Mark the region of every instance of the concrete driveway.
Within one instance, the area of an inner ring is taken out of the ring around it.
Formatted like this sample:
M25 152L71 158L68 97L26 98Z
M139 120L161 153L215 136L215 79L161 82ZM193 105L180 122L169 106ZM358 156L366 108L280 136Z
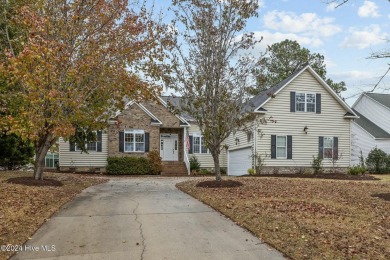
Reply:
M88 188L56 214L36 232L24 247L24 252L20 252L11 259L127 259L143 259L147 260L162 259L197 259L284 259L281 254L263 243L257 238L235 224L214 210L175 188L175 183L184 180L179 178L117 178L111 180L107 183Z

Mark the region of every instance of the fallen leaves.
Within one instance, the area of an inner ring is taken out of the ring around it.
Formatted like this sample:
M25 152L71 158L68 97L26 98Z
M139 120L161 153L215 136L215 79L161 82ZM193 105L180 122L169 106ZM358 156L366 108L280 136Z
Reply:
M182 190L208 204L230 218L235 222L251 231L264 241L294 259L390 259L390 202L371 196L373 194L379 194L388 193L390 189L390 182L368 181L352 181L308 179L268 178L234 178L244 184L240 187L217 189L195 187L199 180L185 182L176 185Z
M0 172L0 200L1 204L0 211L0 245L10 244L17 245L22 245L26 240L31 239L32 234L45 222L49 220L52 214L56 212L62 205L69 201L80 192L87 187L107 181L102 178L90 178L82 176L77 176L69 174L47 174L51 179L62 182L64 186L51 186L41 187L20 185L20 184L7 183L6 180L17 177L29 177L33 174L30 172ZM0 252L0 259L7 259L13 252Z

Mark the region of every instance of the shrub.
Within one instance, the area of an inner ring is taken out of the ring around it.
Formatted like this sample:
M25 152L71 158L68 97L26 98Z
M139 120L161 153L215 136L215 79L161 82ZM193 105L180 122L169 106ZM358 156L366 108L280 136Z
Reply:
M150 166L150 174L157 175L161 173L162 171L162 161L160 155L158 151L155 150L148 153L148 157Z
M198 161L197 157L193 156L192 156L189 161L190 163L190 169L191 173L193 171L199 171L200 167L201 166L199 161Z
M382 150L377 148L373 148L370 152L367 157L366 162L367 167L370 172L375 173L385 173L388 169L390 163L389 160L389 156Z
M106 167L107 174L117 174L124 175L128 174L139 175L149 174L151 169L150 164L148 159L143 157L110 157L106 160L108 161L107 168Z
M323 160L319 155L315 156L317 157L313 156L312 167L314 170L314 172L315 174L322 173L322 160Z
M255 175L255 170L253 168L249 168L247 171L249 175Z
M201 169L199 172L199 174L205 175L209 175L213 174L213 172L207 169Z
M354 166L349 168L348 170L348 174L352 175L356 175L363 174L366 172L366 168L362 166L358 165L359 166Z
M23 166L31 162L34 155L34 149L31 142L22 140L23 139L15 134L11 134L7 135L5 131L4 133L0 133L0 167L3 167L9 170L15 170L18 166Z
M221 167L220 170L220 171L222 175L226 175L227 173L227 169L225 167Z

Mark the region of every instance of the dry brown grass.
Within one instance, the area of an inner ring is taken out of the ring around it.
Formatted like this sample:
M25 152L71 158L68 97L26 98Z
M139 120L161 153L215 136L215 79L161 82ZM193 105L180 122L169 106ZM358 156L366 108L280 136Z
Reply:
M62 182L64 186L58 187L37 187L6 183L7 179L18 177L28 177L32 176L32 172L0 172L0 245L21 245L30 238L35 231L46 221L64 204L69 201L77 194L87 187L101 183L106 181L106 179L100 178L87 177L80 175L46 173L45 176ZM0 259L8 259L12 252L0 252Z
M179 188L211 206L230 218L238 224L248 229L265 242L273 246L292 259L390 259L390 202L370 195L381 193L390 193L390 182L382 181L351 181L307 179L271 178L235 178L245 185L233 188L201 188L195 186L200 180L189 181L178 184Z

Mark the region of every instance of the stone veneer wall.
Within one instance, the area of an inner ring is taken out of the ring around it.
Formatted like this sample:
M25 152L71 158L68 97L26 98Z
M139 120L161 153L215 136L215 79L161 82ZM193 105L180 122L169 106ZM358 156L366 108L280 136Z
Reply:
M151 119L138 105L134 104L122 112L122 114L118 116L118 124L113 125L109 125L108 132L108 157L119 157L130 156L143 157L147 156L147 153L139 153L135 152L131 153L125 153L119 152L119 132L128 129L138 129L143 130L147 133L149 133L149 151L155 150L160 152L160 133L174 133L179 134L179 160L183 161L183 128L163 128L166 127L179 127L180 123L179 119L167 110L166 108L159 104L150 105L146 104L142 104L155 115L164 123L163 126L155 126L151 125Z

